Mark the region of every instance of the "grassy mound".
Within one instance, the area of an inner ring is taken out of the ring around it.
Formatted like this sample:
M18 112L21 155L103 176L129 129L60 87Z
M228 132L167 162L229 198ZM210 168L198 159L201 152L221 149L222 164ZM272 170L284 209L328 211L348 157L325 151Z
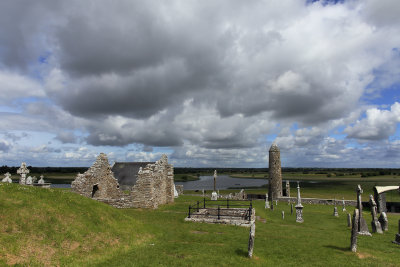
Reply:
M72 263L78 265L88 263L101 262L127 247L138 246L146 239L146 235L141 235L142 224L134 218L127 215L122 211L62 189L47 189L0 183L0 265L8 264L39 265L68 265Z
M253 201L256 211L256 232L253 259L246 258L249 229L230 225L212 225L185 221L188 204L202 199L195 196L181 196L172 204L164 205L156 210L134 209L126 209L120 210L61 189L44 189L0 183L0 265L17 264L28 266L178 266L397 266L400 261L399 246L392 243L398 230L399 214L388 214L389 222L389 231L382 234L375 234L371 237L360 236L358 242L358 253L353 253L349 250L350 242L350 230L347 226L346 220L347 214L339 209L340 217L333 217L333 206L313 205L304 204L304 224L295 223L295 215L290 215L290 205L280 202L274 211L264 209L264 201ZM371 216L368 211L364 211L364 217L370 227ZM285 220L281 216L281 211L285 211ZM349 207L347 212L353 213L353 208Z

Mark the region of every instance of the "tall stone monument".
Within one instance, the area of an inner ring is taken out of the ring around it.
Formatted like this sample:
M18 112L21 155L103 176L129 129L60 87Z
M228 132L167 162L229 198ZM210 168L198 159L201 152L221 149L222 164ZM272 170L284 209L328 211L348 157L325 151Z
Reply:
M277 145L273 143L270 148L269 153L269 197L273 200L278 199L276 198L282 197L282 178L281 169L280 150Z
M363 191L360 185L358 185L357 190L357 208L359 212L357 219L358 221L358 234L360 235L364 235L371 236L371 233L369 232L367 224L362 214L362 206L361 195L363 192Z
M301 199L300 192L299 181L297 184L297 203L295 207L296 209L296 222L303 223L304 221L302 215L303 205L301 203Z
M217 172L215 169L214 174L214 189L211 195L211 200L218 200L218 195L216 191L216 182L217 176Z
M383 233L381 225L378 219L377 212L377 206L375 201L372 195L370 195L370 199L369 202L371 210L372 221L371 222L372 229L372 233Z
M26 173L27 175L30 171L27 167L25 162L23 162L22 161L21 166L17 171L17 174L20 174L21 176L19 183L25 185L26 183Z

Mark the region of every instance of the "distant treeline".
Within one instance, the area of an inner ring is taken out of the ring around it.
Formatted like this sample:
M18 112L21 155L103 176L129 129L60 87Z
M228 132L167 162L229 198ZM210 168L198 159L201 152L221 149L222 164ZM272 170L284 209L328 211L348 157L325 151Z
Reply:
M328 177L334 176L357 175L361 175L361 177L377 176L382 175L400 175L400 168L303 168L283 167L282 170L283 173L291 173L314 174L324 174ZM216 169L218 173L232 173L230 174L239 173L266 173L270 170L267 168L190 168L174 167L174 174L185 174L208 173L213 173Z
M80 172L81 173L85 172L88 168L89 167L37 167L27 166L31 173L76 173ZM5 165L4 165L0 167L0 174L4 174L4 173L8 172L12 174L16 174L19 167L9 167Z

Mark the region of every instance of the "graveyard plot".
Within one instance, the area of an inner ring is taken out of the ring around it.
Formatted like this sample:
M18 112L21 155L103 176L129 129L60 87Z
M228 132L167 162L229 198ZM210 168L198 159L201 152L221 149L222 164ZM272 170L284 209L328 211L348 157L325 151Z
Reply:
M228 199L224 200L206 200L205 197L202 201L198 201L194 204L188 206L188 215L185 219L185 221L200 222L216 224L229 224L242 226L249 227L255 220L255 210L253 207L252 200L232 200Z

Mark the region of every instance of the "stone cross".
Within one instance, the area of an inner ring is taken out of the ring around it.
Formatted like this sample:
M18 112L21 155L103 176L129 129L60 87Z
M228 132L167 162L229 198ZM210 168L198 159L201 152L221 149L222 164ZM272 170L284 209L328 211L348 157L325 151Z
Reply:
M358 231L359 225L358 227L359 219L358 221L359 215L359 210L357 209L354 210L352 225L351 238L351 242L350 249L352 252L356 252L357 250L357 241Z
M362 207L361 194L364 192L359 184L357 187L357 202L358 216L357 221L358 219L358 234L363 235L371 236L371 233L369 232L367 224L362 214Z
M268 200L268 193L266 194L265 205L265 209L270 209L269 201Z
M300 189L299 182L296 183L298 183L297 188L297 205L295 206L296 210L296 222L303 223L301 222L305 222L304 221L302 217L302 213L303 205L301 204Z
M38 184L44 184L45 183L43 178L45 177L42 175L40 177L40 181L39 179ZM175 188L175 190L176 190L176 189Z
M17 170L17 174L20 174L21 176L19 183L22 184L26 184L26 174L28 174L30 172L28 168L27 167L25 162L22 162L21 165L21 167Z
M383 231L388 231L388 221L387 217L386 212L381 212L381 214L378 220L379 220L380 223Z
M12 183L12 179L10 178L11 176L12 175L8 172L4 174L5 178L2 179L2 182L11 183Z
M372 232L375 233L375 232L383 234L382 228L377 216L377 206L375 201L372 195L370 195L370 199L369 202L371 209L372 220L371 222L372 228Z
M342 211L345 212L346 210L345 205L345 201L343 196L342 203L343 206Z
M255 223L252 223L250 227L249 235L248 250L248 257L251 258L252 258L254 245L255 235Z
M398 228L398 232L395 237L395 241L391 241L394 243L398 245L400 245L400 220L399 220L398 224L399 230Z
M214 191L216 191L216 184L217 174L217 170L215 170L214 173Z

